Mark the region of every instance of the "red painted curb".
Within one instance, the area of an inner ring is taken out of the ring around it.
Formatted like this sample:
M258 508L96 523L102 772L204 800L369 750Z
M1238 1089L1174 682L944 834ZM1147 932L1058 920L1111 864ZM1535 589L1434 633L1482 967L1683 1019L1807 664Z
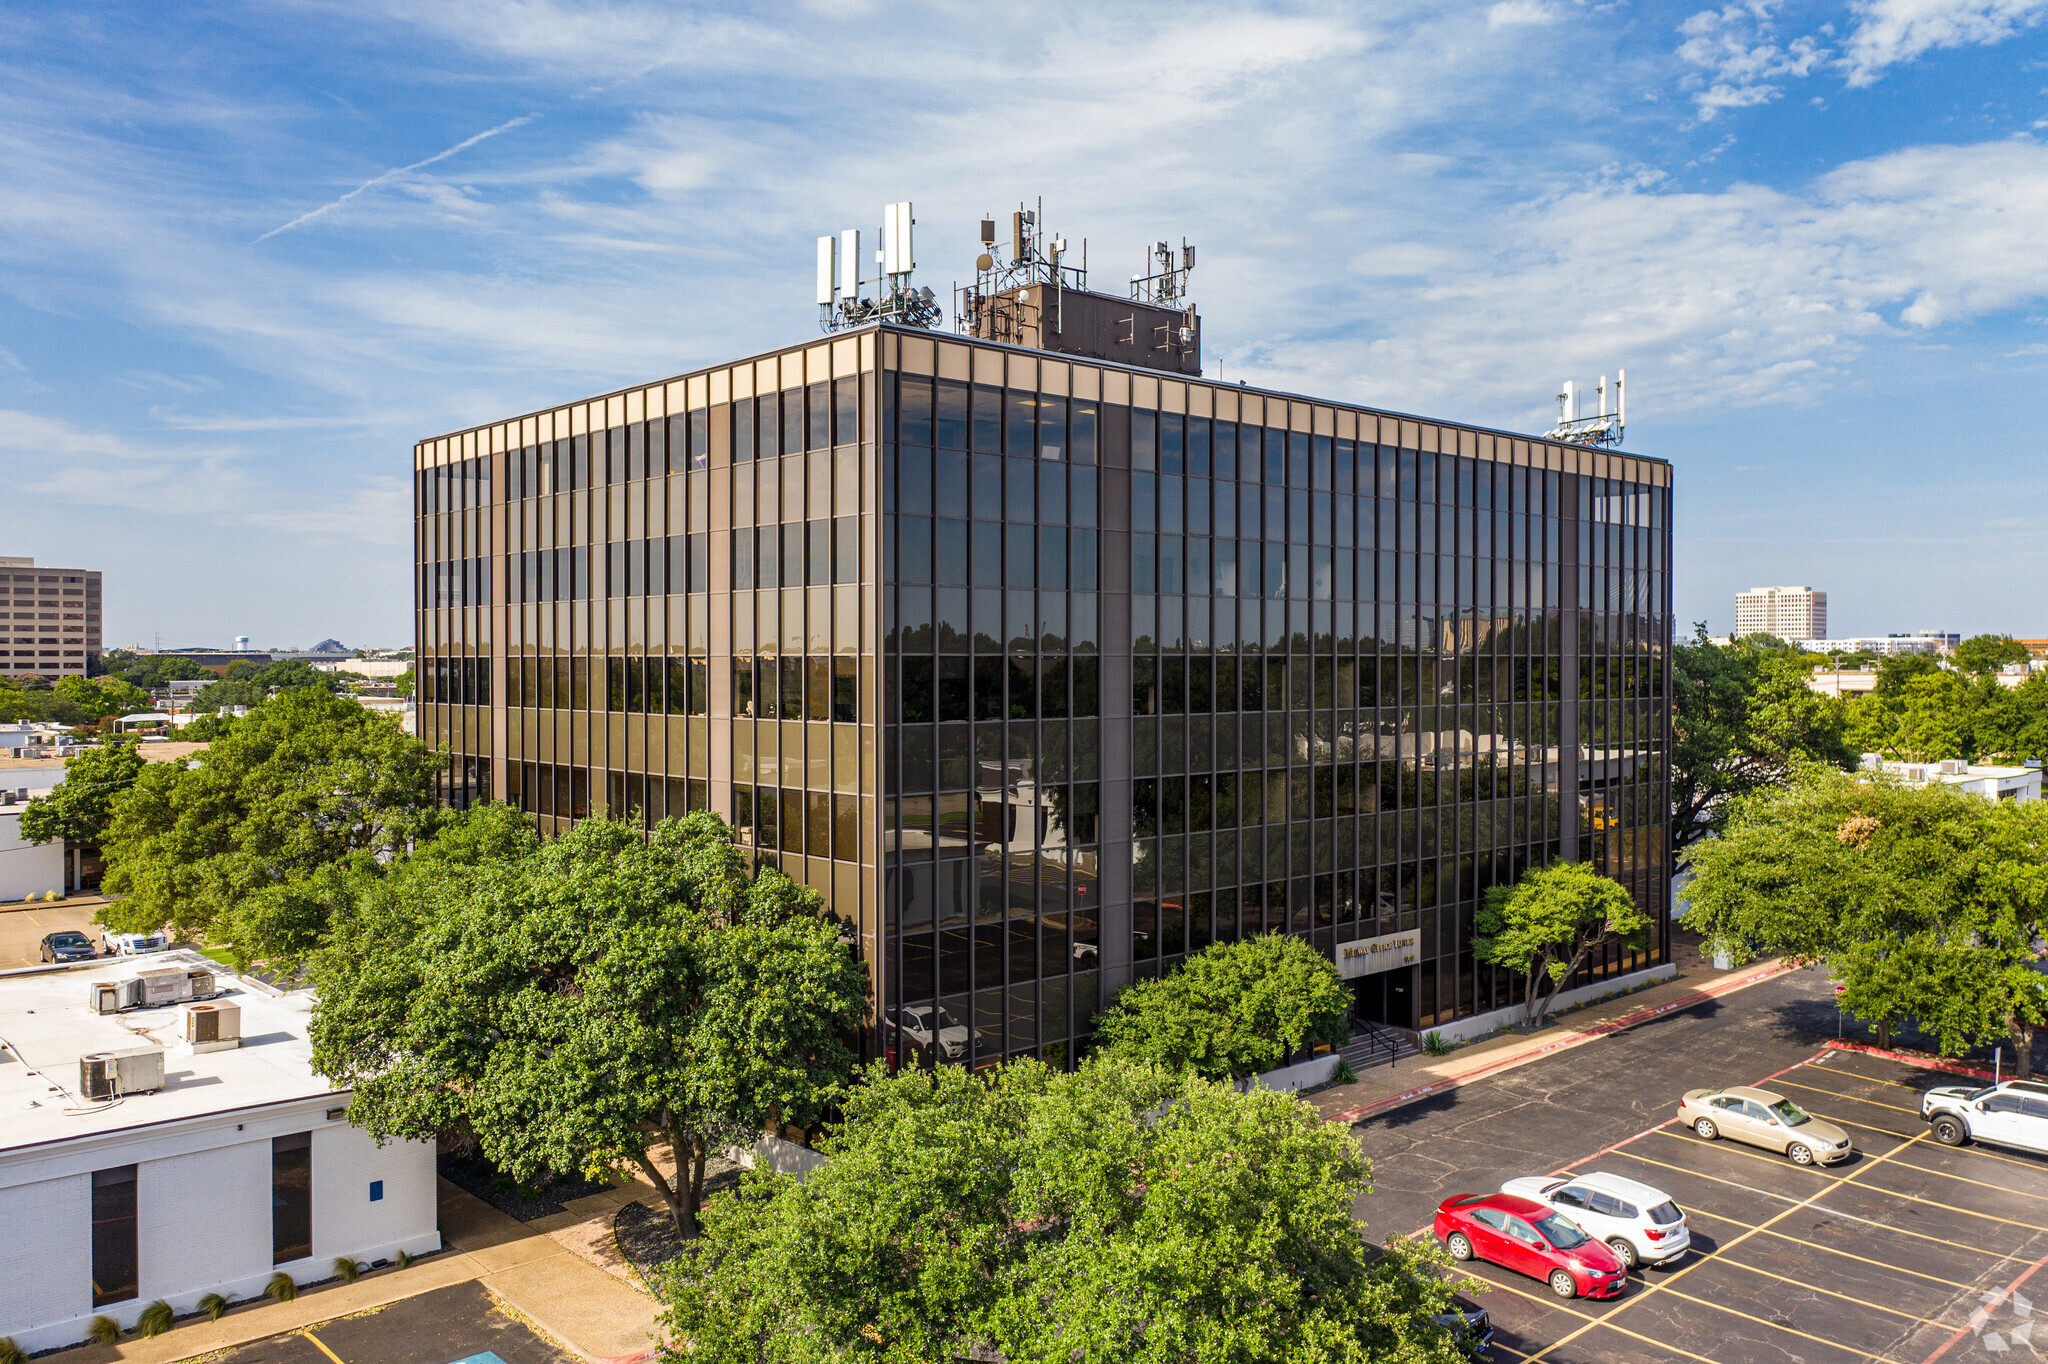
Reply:
M1740 978L1726 978L1680 998L1640 1010L1564 1035L1545 1045L1474 1068L1466 1074L1441 1079L1407 1092L1330 1115L1324 1120L1352 1125L1386 1110L1496 1074L1513 1067L1564 1050L1681 1009L1691 1007L1764 980L1790 969L1780 962Z
M1845 1039L1831 1039L1826 1044L1827 1049L1849 1051L1873 1055L1923 1068L1988 1080L1995 1079L1994 1072L1953 1062L1886 1049Z

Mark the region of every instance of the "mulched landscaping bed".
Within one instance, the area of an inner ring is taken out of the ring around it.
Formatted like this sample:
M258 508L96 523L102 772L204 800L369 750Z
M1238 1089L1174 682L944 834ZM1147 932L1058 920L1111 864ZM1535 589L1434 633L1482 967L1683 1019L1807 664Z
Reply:
M519 1187L478 1152L454 1153L444 1151L437 1156L437 1172L459 1187L524 1223L564 1211L567 1201L605 1191L609 1185L576 1177L558 1177L538 1187Z

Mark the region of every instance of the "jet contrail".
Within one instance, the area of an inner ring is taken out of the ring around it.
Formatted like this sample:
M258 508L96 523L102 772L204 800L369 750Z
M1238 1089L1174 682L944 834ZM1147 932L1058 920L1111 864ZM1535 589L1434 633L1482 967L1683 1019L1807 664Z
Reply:
M488 138L531 122L540 115L530 113L473 136L439 153L407 166L390 170L355 188L333 201L308 212L258 237L251 244L256 244L318 218L371 190L398 177L448 158Z

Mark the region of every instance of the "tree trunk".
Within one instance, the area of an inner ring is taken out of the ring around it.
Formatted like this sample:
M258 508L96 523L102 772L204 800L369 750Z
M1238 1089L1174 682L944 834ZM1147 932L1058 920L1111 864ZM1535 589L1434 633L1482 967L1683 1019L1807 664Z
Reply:
M1582 966L1599 939L1592 942L1581 945L1567 969L1554 988L1545 998L1543 1008L1538 1017L1539 1021L1545 1017L1559 992L1566 988L1567 984Z
M680 1237L686 1241L696 1236L694 1205L690 1204L684 1192L679 1187L683 1182L684 1166L679 1158L677 1165L677 1178L673 1181L665 1178L644 1150L634 1153L635 1163L660 1192L669 1208Z
M1877 1044L1881 1049L1889 1050L1892 1046L1891 1023L1889 1016L1875 1021Z
M2036 1029L2034 1025L2022 1016L2014 1015L2009 1020L2010 1037L2015 1051L2013 1074L2015 1078L2023 1080L2031 1079L2031 1052Z

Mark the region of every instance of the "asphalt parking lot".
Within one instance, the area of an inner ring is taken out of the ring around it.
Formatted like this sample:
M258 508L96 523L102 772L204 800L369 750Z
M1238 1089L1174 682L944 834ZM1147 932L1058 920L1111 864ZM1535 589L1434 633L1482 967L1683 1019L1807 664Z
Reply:
M486 1288L473 1282L439 1289L374 1311L336 1320L241 1347L218 1357L218 1364L580 1364L579 1359L536 1333L521 1319L504 1309Z
M95 899L88 901L57 901L28 906L18 905L0 909L0 969L36 965L40 960L40 940L45 934L62 929L75 929L83 932L97 944L101 934L93 923L93 916L102 902Z
M2047 1297L2048 1162L1992 1147L1940 1147L1918 1116L1919 1091L1955 1077L1878 1057L1823 1048L1833 1024L1825 980L1803 972L1360 1124L1357 1133L1375 1165L1375 1189L1359 1207L1378 1237L1426 1228L1437 1201L1453 1193L1491 1191L1515 1175L1600 1170L1656 1185L1686 1210L1695 1250L1671 1268L1632 1272L1628 1292L1610 1302L1559 1301L1541 1283L1488 1264L1468 1267L1488 1290L1472 1294L1495 1318L1494 1360L1705 1362L1709 1364L2027 1360L2048 1352L2048 1324L2033 1342L2031 1288ZM1852 1133L1858 1156L1830 1169L1796 1167L1779 1155L1727 1141L1705 1142L1675 1122L1676 1101L1686 1088L1739 1083L1771 1087Z

